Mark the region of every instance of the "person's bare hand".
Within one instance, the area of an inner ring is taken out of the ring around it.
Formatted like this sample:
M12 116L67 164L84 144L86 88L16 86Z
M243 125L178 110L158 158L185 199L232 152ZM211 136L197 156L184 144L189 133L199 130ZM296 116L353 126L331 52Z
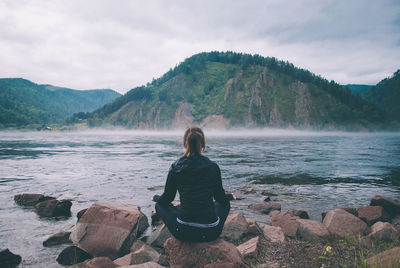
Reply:
M237 197L233 194L232 193L233 200L237 200Z

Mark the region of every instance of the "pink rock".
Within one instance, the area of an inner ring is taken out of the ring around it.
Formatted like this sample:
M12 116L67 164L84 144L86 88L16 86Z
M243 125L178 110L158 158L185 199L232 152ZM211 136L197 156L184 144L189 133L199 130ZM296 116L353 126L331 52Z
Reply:
M376 239L388 241L395 241L399 239L400 235L399 233L390 223L386 222L376 222L371 228L371 232L369 236L374 239Z
M393 200L389 198L384 197L379 195L376 195L371 199L370 206L381 206L389 213L391 217L393 217L398 214L400 214L400 202L396 200Z
M257 236L262 234L263 233L257 222L253 219L246 219L249 225L248 234L254 235Z
M367 223L369 226L379 221L386 221L390 218L389 217L388 213L380 206L363 206L365 207L360 207L358 210L358 217Z
M282 229L281 227L275 226L266 225L265 227L264 225L263 233L266 239L274 243L277 242L285 242L285 234Z
M76 226L70 237L73 242L93 256L105 256L114 259L124 254L128 253L132 244L136 239L149 225L146 216L140 211L140 207L128 204L116 203L96 202L83 214Z
M97 257L92 259L91 259L81 263L76 264L72 266L69 267L71 268L114 268L119 266L113 262L110 258L106 257Z
M184 242L170 237L164 244L164 248L169 260L171 267L185 267L200 268L205 267L209 268L226 267L238 268L239 267L247 267L243 261L239 252L236 247L232 244L220 239L210 242L194 243Z
M240 239L241 237L246 235L249 231L249 225L246 220L246 219L242 213L234 213L236 214L231 214L227 217L223 230L221 237L230 241L236 241Z
M298 227L297 234L302 238L305 240L310 241L318 239L324 239L328 237L329 235L328 229L320 222L319 221L304 219L298 219L297 222L298 223Z
M268 203L252 204L248 205L248 208L256 212L267 214L271 212L271 211L278 210L280 211L281 209L281 204L277 202L271 202L273 203Z
M277 226L281 227L283 231L287 236L292 237L296 237L298 227L298 223L295 221L300 218L296 216L293 216L289 213L283 213L276 211L272 211L269 215L270 217L272 227L273 226Z
M367 224L358 218L342 209L335 209L329 211L325 217L323 223L327 228L330 233L337 236L342 237L347 234L351 235L355 235L362 234L367 230Z
M147 262L145 263L135 265L123 266L119 266L119 268L165 268L157 263L153 262Z
M384 267L399 268L400 266L400 247L397 247L392 249L379 253L379 254L369 258L366 260L367 264L367 267Z
M260 238L257 236L245 242L237 247L238 251L239 251L243 258L257 258L260 247Z
M305 219L309 219L309 216L307 212L303 210L288 210L287 213L293 216L298 216L300 218Z
M122 257L115 260L113 262L121 266L126 265L139 264L148 262L152 261L154 262L158 262L160 255L157 251L145 243L141 241L135 241L132 246L131 249L131 253L128 254Z

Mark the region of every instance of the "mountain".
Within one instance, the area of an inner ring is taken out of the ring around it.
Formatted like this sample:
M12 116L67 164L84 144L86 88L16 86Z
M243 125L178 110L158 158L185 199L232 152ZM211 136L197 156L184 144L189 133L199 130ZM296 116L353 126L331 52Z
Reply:
M76 90L65 88L56 87L49 85L39 85L25 79L19 78L4 78L0 80L0 128L9 127L32 127L38 124L44 124L61 123L68 117L78 112L89 112L101 107L117 98L120 94L110 89L94 90Z
M172 128L183 128L193 123L210 128L233 127L290 127L312 129L342 129L347 130L374 129L383 127L386 121L384 112L333 81L328 81L305 70L294 67L291 63L280 61L274 58L230 52L211 52L197 54L189 58L159 78L144 86L135 88L108 104L92 113L88 122L90 126L118 125L133 128Z
M400 69L394 73L392 77L386 78L379 82L376 86L360 94L366 100L374 104L383 110L388 114L391 119L400 122Z
M374 86L370 85L366 85L354 84L350 84L343 86L346 87L350 89L351 93L356 94L361 94L361 93L366 91L372 88Z

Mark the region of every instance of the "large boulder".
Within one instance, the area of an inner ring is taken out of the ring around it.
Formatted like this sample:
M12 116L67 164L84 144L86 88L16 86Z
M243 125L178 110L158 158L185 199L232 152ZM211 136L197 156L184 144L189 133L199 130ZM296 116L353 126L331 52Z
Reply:
M346 234L353 235L363 234L367 229L367 224L355 216L349 213L342 209L336 209L328 211L323 221L323 225L325 225L330 233L343 238Z
M117 264L121 266L125 266L129 265L138 264L144 263L152 261L153 262L158 262L160 255L157 251L145 243L141 241L135 241L131 248L131 253L128 254L122 257L115 260L113 261Z
M19 264L20 264L22 257L13 253L8 249L0 249L0 266L3 267L15 267Z
M264 237L269 241L274 243L281 242L285 242L286 239L285 234L280 226L275 226L265 225L263 231Z
M119 267L118 265L113 262L110 258L106 257L95 257L97 258L90 259L80 263L73 265L67 268L114 268Z
M70 209L72 205L72 202L68 200L62 200L50 199L52 200L47 200L39 203L35 205L35 209L37 214L42 217L48 217L67 216L71 216L71 212Z
M272 227L273 226L277 226L281 227L284 233L289 237L296 237L298 226L297 219L301 219L297 216L293 216L289 213L284 213L276 211L272 211L269 215L270 217Z
M371 232L369 236L373 239L380 240L391 241L395 241L399 239L400 235L399 233L390 223L386 222L376 222L371 228Z
M164 247L166 253L169 258L169 260L171 267L182 268L186 267L199 268L208 267L206 268L229 267L247 267L244 263L239 252L235 246L221 239L210 242L194 243L184 242L171 237L165 242Z
M70 246L66 248L59 254L59 255L56 260L59 264L66 266L67 265L71 265L79 263L92 258L92 256L88 253L81 249L75 246Z
M297 235L303 239L307 241L310 241L318 239L324 239L328 237L329 235L328 229L320 222L319 221L304 219L299 219L297 220L298 226Z
M156 230L152 232L147 242L149 244L154 247L158 248L162 248L164 244L164 243L167 239L172 237L172 235L165 224L163 224L158 226L157 226Z
M395 217L393 216L400 214L400 202L396 200L393 200L389 198L384 197L379 195L376 195L371 199L370 206L381 206L389 213L391 217Z
M384 267L399 268L400 266L400 247L397 247L392 249L379 253L379 254L369 258L366 260L367 266L368 267Z
M271 203L257 203L248 205L248 208L253 211L265 214L269 214L272 211L276 210L280 211L281 209L281 204L277 202L273 202Z
M237 241L241 239L242 237L246 236L249 231L249 225L246 219L242 213L237 213L233 214L229 214L227 218L222 232L221 237L230 241Z
M43 246L47 247L51 246L58 245L66 243L70 243L72 242L70 239L70 235L73 230L75 226L73 225L69 225L65 227L62 230L55 234L50 236L43 242Z
M147 218L140 210L139 206L121 203L96 202L82 215L70 237L73 242L92 255L96 257L105 256L114 259L129 252L130 248L139 235L145 231L149 225Z
M41 194L31 194L28 193L24 194L19 194L14 196L14 200L16 203L16 204L24 206L34 206L39 203L48 200L55 199L54 197L46 196L45 196Z
M260 244L260 237L257 236L257 237L252 238L249 240L239 245L237 248L243 258L247 259L248 258L257 258L261 247Z
M370 226L379 221L388 221L389 219L389 214L385 211L383 207L379 206L363 206L365 207L360 207L358 210L358 217L368 224L368 226Z

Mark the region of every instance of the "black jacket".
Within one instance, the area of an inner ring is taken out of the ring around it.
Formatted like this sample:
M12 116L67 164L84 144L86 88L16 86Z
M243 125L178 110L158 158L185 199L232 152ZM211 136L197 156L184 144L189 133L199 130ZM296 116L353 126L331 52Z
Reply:
M225 194L222 184L221 173L218 165L203 155L196 155L188 157L182 157L172 164L168 174L164 192L161 196L154 196L155 201L162 204L168 204L174 200L177 190L179 191L181 205L180 206L181 213L178 217L182 220L187 222L208 223L215 222L217 219L214 209L214 204L213 199L221 203L225 203L232 199L232 194Z

